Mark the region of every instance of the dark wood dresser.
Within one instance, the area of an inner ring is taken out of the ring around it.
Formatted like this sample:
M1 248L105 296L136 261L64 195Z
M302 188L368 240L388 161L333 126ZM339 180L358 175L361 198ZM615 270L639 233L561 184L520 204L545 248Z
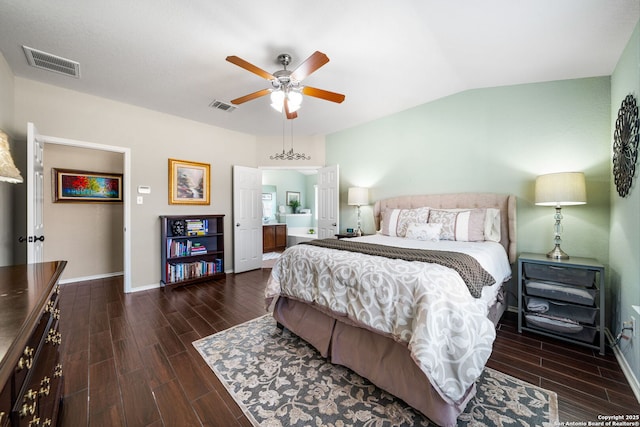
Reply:
M13 426L55 426L58 420L63 388L62 367L59 350L61 339L59 328L60 311L58 307L59 295L59 286L58 281L66 265L66 260L34 264L0 267L0 427Z

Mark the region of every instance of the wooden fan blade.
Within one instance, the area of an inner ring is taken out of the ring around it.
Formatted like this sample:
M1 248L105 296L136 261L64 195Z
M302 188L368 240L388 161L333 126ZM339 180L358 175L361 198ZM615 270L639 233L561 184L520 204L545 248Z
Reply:
M294 119L298 117L297 112L290 112L289 109L288 100L285 96L284 101L284 109L287 119Z
M345 98L345 95L316 88L312 87L306 86L302 88L302 93L306 95L326 100L337 103L343 102Z
M316 51L293 71L291 75L291 78L298 81L302 80L311 74L324 65L329 62L329 58L323 53L319 51Z
M270 73L236 56L229 56L225 59L228 61L267 80L272 80L276 78Z
M269 89L263 89L247 95L246 95L230 101L233 105L238 105L243 103L263 96L267 95L272 91Z

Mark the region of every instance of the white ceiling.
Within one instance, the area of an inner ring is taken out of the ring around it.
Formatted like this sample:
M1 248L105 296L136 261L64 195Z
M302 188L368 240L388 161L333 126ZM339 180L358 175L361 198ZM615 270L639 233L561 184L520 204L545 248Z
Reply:
M299 135L329 134L467 89L596 76L610 75L640 16L640 0L401 0L318 0L314 1L214 0L1 0L0 5L0 50L15 75L152 109L225 128L257 135L281 135L283 122L265 97L243 104L231 114L208 107L213 99L227 101L270 86L269 82L224 60L234 54L271 73L281 68L275 59L280 52L293 55L292 69L316 50L326 53L331 61L303 81L308 85L347 95L342 105L306 96L293 129ZM22 45L80 62L80 80L28 66Z

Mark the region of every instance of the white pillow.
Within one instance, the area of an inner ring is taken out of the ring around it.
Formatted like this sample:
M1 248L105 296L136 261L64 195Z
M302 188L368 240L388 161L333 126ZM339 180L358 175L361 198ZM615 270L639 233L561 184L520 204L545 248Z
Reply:
M423 241L439 241L442 228L442 224L438 223L428 224L430 223L410 223L407 228L406 235L406 239L411 239Z

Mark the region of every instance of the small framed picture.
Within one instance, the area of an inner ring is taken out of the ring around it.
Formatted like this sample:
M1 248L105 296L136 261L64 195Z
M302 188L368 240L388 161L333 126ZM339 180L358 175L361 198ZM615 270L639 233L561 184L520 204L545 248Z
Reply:
M287 191L286 194L286 204L289 205L294 201L298 202L299 205L300 201L300 192Z
M205 163L192 162L183 160L169 159L169 204L206 205L210 205L210 165Z

